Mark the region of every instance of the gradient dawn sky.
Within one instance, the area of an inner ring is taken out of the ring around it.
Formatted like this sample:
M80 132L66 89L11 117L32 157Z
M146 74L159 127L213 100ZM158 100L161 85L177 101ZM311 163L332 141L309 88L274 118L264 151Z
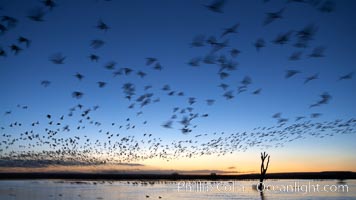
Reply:
M54 4L46 4L38 0L0 0L0 171L78 171L173 172L208 173L212 171L220 173L240 173L259 172L261 151L265 151L271 155L269 172L356 170L356 78L352 76L356 71L356 1L348 0L307 0L303 1L281 0L231 0L221 1L199 0L110 0L56 0Z

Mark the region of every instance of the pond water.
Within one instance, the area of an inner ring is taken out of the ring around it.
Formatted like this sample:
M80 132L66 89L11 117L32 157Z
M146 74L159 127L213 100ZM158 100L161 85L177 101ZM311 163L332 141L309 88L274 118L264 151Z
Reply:
M281 199L285 200L292 199L356 199L356 180L348 180L344 181L332 180L267 180L265 183L265 191L262 193L254 189L253 185L257 184L257 180L232 181L191 181L93 181L70 180L4 180L0 182L0 200L49 200L53 199L58 200L81 200L79 199L92 200L105 199L109 200L126 199L124 200L151 199L169 199L173 200L184 199L199 199L203 200L216 199Z

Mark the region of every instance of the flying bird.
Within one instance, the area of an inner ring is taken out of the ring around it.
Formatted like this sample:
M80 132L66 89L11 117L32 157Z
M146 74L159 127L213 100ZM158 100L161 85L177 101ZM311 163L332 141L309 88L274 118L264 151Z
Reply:
M301 58L302 52L300 51L296 52L294 52L289 58L290 61L294 61L302 59Z
M256 90L251 94L257 95L261 93L262 89L260 88Z
M194 47L200 47L205 46L205 42L206 38L205 35L198 35L194 37L191 43L191 46Z
M330 0L325 0L327 1L324 1L320 7L318 9L319 11L327 13L333 12L335 9L335 2L334 2Z
M254 44L255 47L258 52L261 48L265 47L265 40L261 38L257 39L257 40Z
M312 118L318 118L323 114L319 113L313 113L309 116Z
M332 97L329 93L325 92L319 96L322 98L317 102L311 105L310 104L310 108L322 105L322 104L326 104L330 102L328 101L330 101Z
M47 80L43 80L42 82L41 80L41 85L45 87L48 87L51 83L51 82Z
M7 26L5 26L0 23L0 35L4 34L8 29L5 27Z
M51 63L58 64L64 64L64 60L67 58L65 57L60 53L55 53L57 54L52 54L54 55L50 56L49 60L53 62Z
M226 92L222 95L228 100L234 98L233 91L232 92L231 90Z
M287 70L285 76L286 79L290 78L294 76L299 73L301 72L297 70Z
M44 10L41 8L36 8L30 11L28 16L27 17L31 20L38 22L42 22L44 21L43 17L44 19L45 14Z
M82 74L78 73L77 73L74 75L80 82L84 77Z
M54 0L43 0L42 3L43 3L45 7L49 8L51 11L55 6L56 8L56 4Z
M215 101L214 99L208 99L206 100L207 104L207 105L211 106L212 105L216 102Z
M96 27L100 30L102 30L106 32L108 30L109 30L110 27L105 23L104 24L103 20L100 19L100 21L99 19Z
M225 90L230 86L224 83L222 83L219 85L217 86L220 87L225 91Z
M4 50L0 48L0 57L6 57L7 55L5 51L6 50Z
M241 82L241 84L245 85L246 86L251 84L252 82L252 78L248 76L245 76Z
M206 7L211 11L218 13L223 13L222 9L226 2L224 1L226 0L215 0L209 5L205 5L205 7Z
M150 57L146 58L146 65L150 65L156 62L157 60L158 59L153 57Z
M10 46L11 51L14 52L15 56L16 55L21 51L23 51L21 50L23 49L18 46L13 44L13 45Z
M234 25L230 27L225 29L226 30L222 33L221 37L223 37L227 35L227 34L236 33L237 33L237 28L238 28L240 24L238 23L236 24L234 24Z
M324 54L324 53L326 49L326 48L322 46L317 46L319 47L314 48L311 54L309 54L309 58L310 57L318 58L326 56Z
M276 119L281 118L282 113L278 112L279 113L274 113L276 114L272 115L272 118L278 118Z
M188 62L188 66L189 65L193 67L196 67L200 65L201 59L200 57L195 57L197 58L193 58Z
M352 79L354 72L351 72L342 76L340 76L338 80L347 80Z
M280 9L279 11L266 13L266 16L263 24L266 25L267 25L278 19L281 19L285 8Z
M95 49L97 49L103 46L105 43L103 40L99 39L95 39L91 41L90 46Z
M292 33L292 31L287 31L289 32L279 34L272 42L276 44L283 45L287 43L290 39L290 37Z
M137 74L139 77L144 78L147 74L145 72L139 71L138 70Z
M163 124L161 125L165 128L172 128L173 121L168 121Z
M31 41L30 40L24 37L20 36L18 39L18 41L20 44L24 43L28 49L29 45L30 47Z
M157 62L154 67L155 70L161 71L163 68L159 62Z
M99 87L100 88L101 88L105 87L107 83L102 81L101 81L97 82L97 83Z
M112 61L108 63L104 66L104 67L109 70L113 70L115 68L116 62Z
M74 91L73 93L72 91L72 97L78 99L82 98L84 94L84 93L78 91Z
M98 61L100 57L97 55L93 54L92 53L89 57L91 61L95 62L99 62Z
M234 48L235 49L233 49L230 51L230 55L235 58L241 53L240 50Z
M318 78L319 74L316 74L312 75L306 78L304 82L304 84L305 84L313 80L319 79Z
M10 29L15 27L17 25L18 21L18 20L13 17L7 16L2 16L1 18L1 22L5 23L6 29Z

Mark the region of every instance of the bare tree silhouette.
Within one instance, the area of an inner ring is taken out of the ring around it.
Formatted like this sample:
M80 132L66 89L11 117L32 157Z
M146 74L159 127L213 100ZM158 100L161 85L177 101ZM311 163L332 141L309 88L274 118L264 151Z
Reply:
M264 152L262 153L261 154L261 172L260 181L258 186L258 190L261 191L263 191L264 187L263 189L263 180L265 179L265 175L267 171L269 163L270 156ZM266 168L265 165L264 165L265 163L265 159L267 158Z

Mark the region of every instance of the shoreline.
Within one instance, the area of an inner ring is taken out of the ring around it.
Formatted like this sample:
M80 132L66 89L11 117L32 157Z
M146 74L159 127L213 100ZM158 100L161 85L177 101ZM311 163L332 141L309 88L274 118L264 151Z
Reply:
M90 173L0 173L0 180L17 180L40 179L51 179L92 180L174 180L172 181L181 180L246 180L259 179L260 174L252 174L230 175L214 175L216 174L209 175L175 174L126 174ZM350 171L341 172L300 172L278 173L274 173L266 174L266 179L330 179L343 180L352 179L356 179L356 172L348 172Z

